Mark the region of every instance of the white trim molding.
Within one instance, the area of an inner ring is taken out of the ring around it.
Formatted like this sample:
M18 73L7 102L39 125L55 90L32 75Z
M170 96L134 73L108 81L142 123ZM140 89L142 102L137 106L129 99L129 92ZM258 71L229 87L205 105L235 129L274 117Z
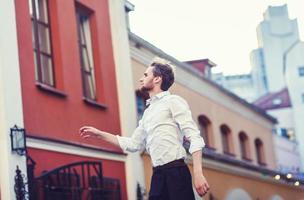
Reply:
M89 149L84 147L79 147L72 145L65 144L61 144L56 142L48 141L37 139L31 138L27 138L27 147L29 148L45 150L49 151L75 155L96 158L101 159L118 161L125 162L126 160L126 156L122 154L118 154Z

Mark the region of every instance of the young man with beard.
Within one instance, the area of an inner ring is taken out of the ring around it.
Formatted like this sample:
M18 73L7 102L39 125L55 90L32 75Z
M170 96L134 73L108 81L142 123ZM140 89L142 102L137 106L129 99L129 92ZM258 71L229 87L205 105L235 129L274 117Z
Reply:
M138 126L131 137L123 137L99 130L93 127L85 126L80 129L80 134L82 138L93 137L97 137L113 144L119 147L124 151L135 152L144 148L150 154L153 166L153 172L149 196L149 200L194 200L191 175L187 166L184 161L186 156L186 152L182 144L184 135L190 142L189 152L193 155L193 165L194 185L197 192L200 196L204 196L210 188L202 172L202 149L205 144L195 123L192 118L191 112L187 103L184 99L176 95L171 95L168 90L174 82L174 77L173 66L167 61L157 57L146 70L143 76L140 80L141 91L149 93L150 98L147 102L148 107L145 111L142 118L139 122Z

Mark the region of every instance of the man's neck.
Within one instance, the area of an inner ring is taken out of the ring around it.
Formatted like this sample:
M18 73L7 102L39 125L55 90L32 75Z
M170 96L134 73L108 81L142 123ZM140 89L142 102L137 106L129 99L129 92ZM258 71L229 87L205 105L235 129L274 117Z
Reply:
M160 93L164 91L160 89L159 90L153 91L149 91L149 97L151 98Z

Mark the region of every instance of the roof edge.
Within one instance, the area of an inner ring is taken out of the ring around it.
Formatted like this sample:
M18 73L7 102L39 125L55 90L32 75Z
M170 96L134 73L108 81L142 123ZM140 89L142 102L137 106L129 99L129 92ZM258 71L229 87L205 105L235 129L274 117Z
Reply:
M163 51L152 44L148 42L134 33L130 31L129 32L129 39L140 44L145 47L159 56L169 60L175 64L181 67L185 70L189 72L210 84L232 98L245 106L259 115L270 121L271 123L275 124L278 122L277 119L267 114L265 111L254 105L249 103L245 100L212 81L204 77L197 74L197 70L193 69L192 65L182 62L171 56Z

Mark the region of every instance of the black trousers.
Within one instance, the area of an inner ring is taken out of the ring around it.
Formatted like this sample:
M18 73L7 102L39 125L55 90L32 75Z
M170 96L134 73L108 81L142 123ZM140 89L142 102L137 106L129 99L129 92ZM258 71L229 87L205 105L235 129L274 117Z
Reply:
M149 196L149 200L195 200L192 185L192 180L190 172L188 168L183 159L177 160L158 167L153 168L153 173L151 182L151 186Z

